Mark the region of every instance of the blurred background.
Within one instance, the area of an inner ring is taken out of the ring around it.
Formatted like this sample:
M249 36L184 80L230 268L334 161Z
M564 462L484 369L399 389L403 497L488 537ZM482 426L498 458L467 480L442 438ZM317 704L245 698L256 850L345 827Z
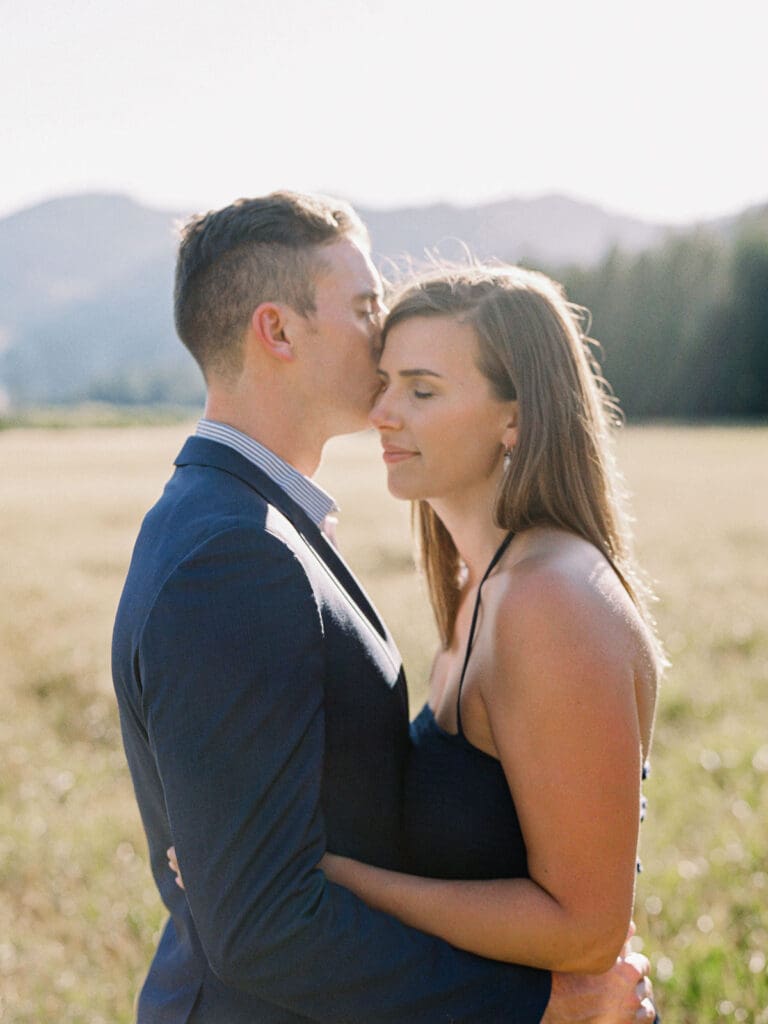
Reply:
M768 830L768 145L764 123L768 94L760 4L616 3L417 2L224 0L198 9L167 1L0 2L0 147L0 943L0 1022L127 1022L162 921L122 752L109 675L110 626L136 531L202 406L201 377L173 333L171 297L177 226L190 213L279 188L325 191L352 201L369 226L377 261L385 274L434 252L456 258L466 245L476 255L524 263L562 280L572 301L589 307L603 368L627 415L616 449L632 498L639 552L660 596L656 613L673 662L661 696L637 898L638 942L651 958L663 1014L669 1022L768 1021L768 879L764 867ZM362 434L330 445L320 475L342 504L340 542L401 643L417 709L435 639L424 591L412 567L407 509L388 498L373 438Z

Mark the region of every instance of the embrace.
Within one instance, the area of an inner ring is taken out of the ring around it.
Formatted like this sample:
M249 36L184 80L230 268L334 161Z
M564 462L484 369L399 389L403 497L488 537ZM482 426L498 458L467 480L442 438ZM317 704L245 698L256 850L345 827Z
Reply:
M646 959L626 947L632 910L643 769L651 737L661 653L621 516L608 440L612 406L573 310L556 284L541 274L501 265L438 269L410 281L386 303L364 226L347 203L286 192L236 203L188 222L177 255L175 308L178 333L203 370L208 393L204 417L176 459L174 474L141 527L117 615L113 644L113 673L127 758L148 841L153 877L170 915L138 1001L138 1024L450 1024L612 1024L655 1019ZM379 431L391 494L413 503L421 558L442 643L433 661L428 702L410 726L403 666L393 639L328 534L335 501L312 481L328 439L373 425Z

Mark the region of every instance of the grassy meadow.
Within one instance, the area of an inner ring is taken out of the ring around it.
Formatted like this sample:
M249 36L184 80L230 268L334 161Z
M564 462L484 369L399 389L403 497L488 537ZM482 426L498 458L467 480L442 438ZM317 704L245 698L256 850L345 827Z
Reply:
M188 424L159 426L5 430L0 440L0 1024L126 1024L163 918L146 864L145 845L123 756L109 673L109 642L114 611L139 521L161 488ZM645 869L638 882L636 916L644 950L653 962L658 1000L667 1024L706 1024L717 1021L768 1022L768 471L768 428L648 427L627 429L619 439L619 459L632 493L639 553L660 594L656 613L673 662L661 696L641 852ZM339 542L392 627L410 672L413 708L418 707L435 638L423 590L412 570L407 509L388 497L372 436L342 438L328 451L320 478L342 504Z

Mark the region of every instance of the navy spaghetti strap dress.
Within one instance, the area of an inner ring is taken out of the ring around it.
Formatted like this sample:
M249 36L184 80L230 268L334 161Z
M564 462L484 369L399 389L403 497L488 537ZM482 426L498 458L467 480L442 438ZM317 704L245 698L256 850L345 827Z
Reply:
M510 790L500 761L476 747L464 735L461 717L461 692L472 647L484 583L504 553L513 536L509 534L498 548L481 581L475 603L457 696L457 734L449 733L440 727L427 703L411 725L411 747L404 799L404 828L407 869L415 874L448 879L486 879L507 877L526 877L528 873L525 844Z

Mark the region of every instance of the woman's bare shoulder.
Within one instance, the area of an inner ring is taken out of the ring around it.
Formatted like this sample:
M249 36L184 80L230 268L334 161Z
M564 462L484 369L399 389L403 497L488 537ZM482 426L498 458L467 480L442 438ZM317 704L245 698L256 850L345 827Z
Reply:
M566 531L552 528L534 528L520 535L520 544L510 546L510 556L502 568L500 594L506 605L521 602L547 605L552 602L615 602L615 594L626 593L610 563L594 545L582 538Z
M532 640L560 647L572 653L577 649L607 658L635 659L650 642L645 623L614 569L602 553L587 540L563 530L538 527L521 536L522 541L517 550L511 545L509 560L505 562L494 592L493 615L497 639L506 646L524 636L528 650Z
M608 560L591 543L559 530L532 536L505 562L498 576L489 609L489 657L497 669L485 679L484 692L487 707L505 715L512 700L518 712L521 707L568 707L587 698L592 709L608 709L617 698L637 708L644 755L650 747L660 667L651 632Z

